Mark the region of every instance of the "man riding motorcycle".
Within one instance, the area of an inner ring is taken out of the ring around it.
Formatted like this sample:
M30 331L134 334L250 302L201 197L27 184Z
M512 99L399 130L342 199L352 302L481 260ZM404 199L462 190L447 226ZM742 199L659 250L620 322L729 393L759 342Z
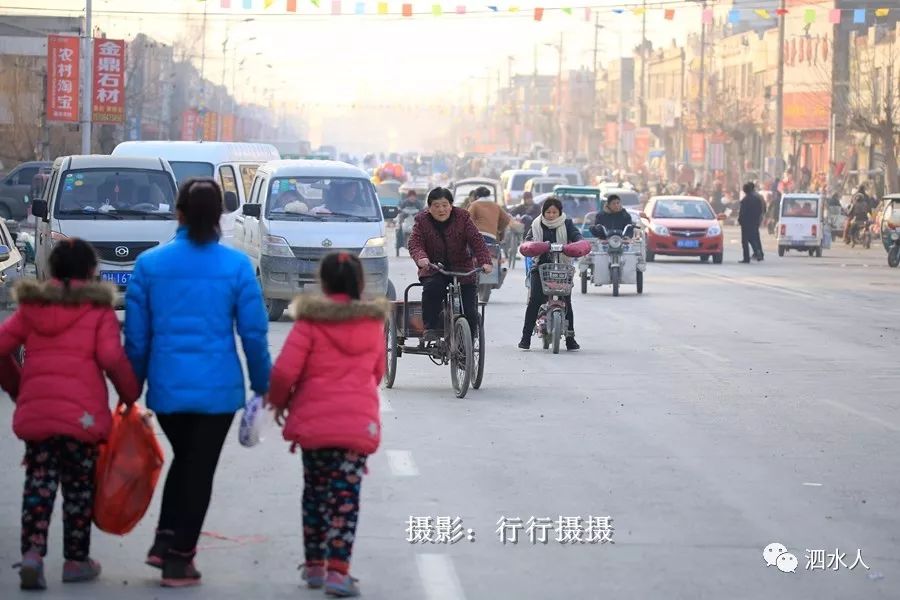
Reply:
M590 227L591 233L599 239L606 239L605 231L624 231L626 227L633 224L630 213L622 207L621 198L616 195L610 195L607 199L602 211L596 214L594 225Z
M848 211L848 217L844 237L845 244L850 244L853 238L860 227L865 227L868 221L871 208L869 199L865 191L865 187L861 186L857 194L854 195L851 206Z

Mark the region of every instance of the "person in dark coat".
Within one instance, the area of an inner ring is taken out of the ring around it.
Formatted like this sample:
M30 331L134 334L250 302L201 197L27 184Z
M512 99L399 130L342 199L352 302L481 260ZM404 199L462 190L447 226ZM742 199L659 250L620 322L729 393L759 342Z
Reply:
M741 230L743 256L742 263L750 263L750 248L753 248L753 256L758 262L764 259L759 229L765 210L765 204L763 199L755 190L755 186L751 181L743 185L744 197L741 201L738 220Z
M453 206L453 196L449 189L439 187L430 191L427 197L428 210L418 213L408 244L408 251L418 267L418 277L423 285L422 300L422 310L425 329L424 342L435 341L441 338L444 332L441 317L444 297L452 278L434 271L430 265L441 263L445 271L468 272L480 265L489 274L493 268L491 255L482 235L466 210ZM477 274L460 279L463 310L473 335L477 333L479 322L477 307Z
M625 228L633 223L630 213L622 207L621 198L616 195L610 195L607 199L602 211L598 212L595 217L595 223L590 229L591 233L599 239L605 239L606 235L604 229L609 232L616 231L624 232Z
M535 220L525 234L524 240L566 244L581 241L583 236L571 219L566 217L561 201L554 196L550 196L543 202L541 217ZM542 289L538 265L551 262L553 256L548 252L537 258L532 267L530 274L530 290L523 328L522 337L518 347L524 350L530 349L531 338L534 330L540 308L548 300ZM566 349L572 351L577 350L581 347L576 341L574 335L574 319L570 296L565 296L566 318L570 327L566 334Z

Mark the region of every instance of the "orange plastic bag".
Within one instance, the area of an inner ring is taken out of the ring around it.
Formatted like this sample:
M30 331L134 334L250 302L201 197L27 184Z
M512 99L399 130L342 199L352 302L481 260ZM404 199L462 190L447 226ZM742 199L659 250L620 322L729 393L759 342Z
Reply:
M93 520L96 526L104 532L120 535L128 534L142 518L150 504L164 461L162 448L154 432L151 421L152 414L135 405L129 409L120 405L113 415L112 429L107 443L101 446L96 469L96 485Z

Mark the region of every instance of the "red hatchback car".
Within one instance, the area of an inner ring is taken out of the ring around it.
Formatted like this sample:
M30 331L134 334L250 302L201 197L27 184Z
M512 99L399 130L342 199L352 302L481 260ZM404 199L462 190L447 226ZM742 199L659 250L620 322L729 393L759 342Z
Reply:
M641 218L646 234L646 261L652 261L656 255L700 257L701 261L706 262L712 257L714 263L719 264L723 263L724 243L723 230L720 221L724 219L724 215L716 215L708 202L704 198L689 196L655 196L650 199L641 214Z

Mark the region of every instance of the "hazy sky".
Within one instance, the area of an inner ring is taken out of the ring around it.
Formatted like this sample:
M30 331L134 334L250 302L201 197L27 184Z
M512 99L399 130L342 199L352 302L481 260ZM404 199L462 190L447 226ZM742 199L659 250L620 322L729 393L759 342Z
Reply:
M419 99L424 103L468 102L470 87L473 103L483 106L488 76L494 94L498 69L505 83L509 56L514 56L513 72L533 72L536 46L538 71L556 74L558 61L557 51L546 43L558 43L562 32L566 68L591 67L594 38L593 21L585 22L583 8L575 8L571 16L550 8L586 4L578 1L498 2L499 13L431 16L431 7L437 0L413 2L415 12L427 12L405 19L398 14L402 1L389 2L394 15L376 15L376 0L366 0L368 15L330 16L331 0L321 0L321 9L316 9L309 0L299 0L300 16L285 14L286 0L276 0L271 9L263 10L263 0L253 0L253 10L242 10L242 0L232 0L231 10L220 9L220 0L208 0L206 73L216 81L222 77L221 44L229 27L231 40L225 83L231 84L232 53L237 45L238 59L247 59L239 77L243 94L274 87L301 92L307 103L375 103ZM129 38L141 32L171 43L189 32L198 31L205 3L194 0L94 0L94 22L111 36ZM609 8L617 3L595 0L602 24L610 28L599 31L600 62L620 49L617 32L622 31L625 53L639 40L641 19L628 12L617 16ZM699 22L698 8L678 6L677 21L666 23L660 10L648 12L647 35L662 45ZM72 13L50 11L46 14L79 14L84 8L84 0L4 0L1 5L67 10ZM491 2L443 1L444 11L453 12L457 4L466 4L469 11L484 11ZM542 23L533 21L533 8L539 4L547 9ZM342 0L344 13L354 12L355 0ZM508 12L514 6L522 7L519 13ZM243 18L253 18L254 22L242 23Z

